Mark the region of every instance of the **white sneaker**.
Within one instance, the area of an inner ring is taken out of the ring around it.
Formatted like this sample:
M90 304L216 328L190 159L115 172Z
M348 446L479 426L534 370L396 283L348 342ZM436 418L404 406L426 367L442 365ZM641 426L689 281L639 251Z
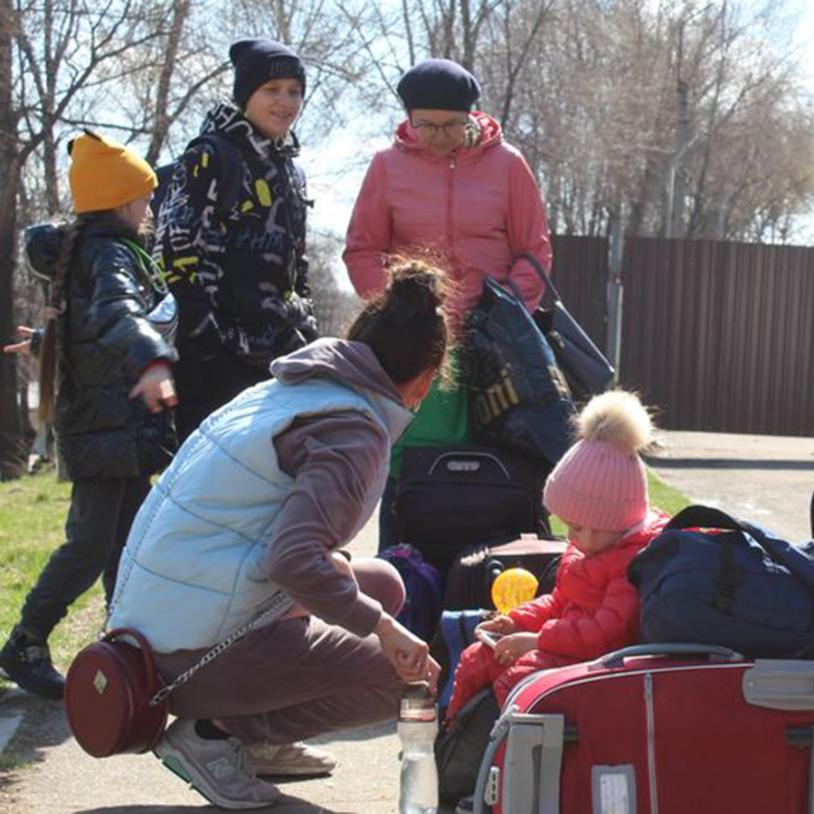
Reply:
M166 731L154 751L165 766L189 784L211 803L226 809L248 809L265 807L278 801L281 795L278 789L271 783L258 779L247 761L243 745L235 738L212 740L201 738L195 731L195 719L177 719Z
M304 776L315 777L330 774L337 765L337 761L326 752L299 742L297 743L280 745L262 744L244 747L248 761L258 776Z

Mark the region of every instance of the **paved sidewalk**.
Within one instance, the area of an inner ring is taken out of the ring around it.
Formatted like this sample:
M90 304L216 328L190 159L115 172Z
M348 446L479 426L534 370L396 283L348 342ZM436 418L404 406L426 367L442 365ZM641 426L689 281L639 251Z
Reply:
M22 693L10 693L0 703L0 717L27 716L14 743L34 761L29 768L0 777L0 813L5 814L176 814L213 809L150 756L127 756L98 761L86 756L70 738L59 706L32 701ZM814 440L687 433L667 433L664 446L650 461L664 480L697 501L713 504L776 529L791 539L809 538L808 503L814 483ZM331 778L287 784L284 789L293 799L270 810L277 814L396 814L398 775L398 744L393 723L388 725L319 739L341 762ZM360 555L374 553L376 536L374 519L350 548Z
M814 439L790 437L686 432L665 432L663 447L648 460L664 481L685 494L691 501L716 506L740 517L770 528L794 542L811 539L809 507L814 485Z

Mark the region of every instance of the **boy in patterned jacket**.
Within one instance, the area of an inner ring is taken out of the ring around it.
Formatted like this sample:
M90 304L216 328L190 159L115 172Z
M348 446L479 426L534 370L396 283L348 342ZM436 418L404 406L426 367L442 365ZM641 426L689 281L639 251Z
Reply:
M269 377L269 364L275 358L304 346L318 336L308 287L305 239L307 198L304 173L294 161L300 147L291 129L301 110L306 84L304 66L297 54L281 44L265 39L236 41L229 50L234 69L234 104L220 103L207 114L199 136L189 146L176 166L158 217L154 256L179 304L178 360L176 375L179 403L175 419L182 442L206 416L247 387Z

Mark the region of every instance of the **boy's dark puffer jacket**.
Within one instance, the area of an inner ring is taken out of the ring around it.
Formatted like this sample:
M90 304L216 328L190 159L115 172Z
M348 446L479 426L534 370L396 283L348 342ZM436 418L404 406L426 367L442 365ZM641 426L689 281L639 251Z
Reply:
M264 368L276 357L292 351L317 338L317 328L310 299L305 241L307 199L304 173L294 160L300 150L293 134L278 142L263 137L240 111L227 104L220 104L208 113L200 133L219 139L226 147L219 154L216 142L196 143L187 149L176 168L160 210L153 255L179 304L180 317L178 345L182 363L189 358L207 359L223 348L248 364ZM240 173L239 189L227 215L220 214L216 203L222 194L222 173Z
M58 323L59 346L58 389L54 421L59 451L71 480L137 477L153 474L168 464L176 446L170 411L151 415L141 398L130 399L129 393L146 367L160 358L172 362L173 351L145 317L156 299L147 274L123 239L137 240L135 233L111 214L88 217L75 246L65 285L65 310ZM25 250L30 266L40 275L52 281L64 234L62 227L44 223L25 230Z

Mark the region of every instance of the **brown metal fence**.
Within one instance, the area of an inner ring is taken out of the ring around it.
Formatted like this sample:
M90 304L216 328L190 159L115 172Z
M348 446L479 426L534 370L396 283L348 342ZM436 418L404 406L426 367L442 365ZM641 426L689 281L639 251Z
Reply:
M552 242L554 255L553 278L564 303L598 347L604 348L606 344L606 293L608 253L608 243L607 238L570 236L554 236Z
M660 426L674 429L798 435L814 435L814 382L812 308L814 304L814 249L719 242L634 238L626 240L623 265L624 295L621 383L639 390L646 402L661 408Z
M620 379L623 386L639 390L645 402L658 408L660 426L670 429L799 435L814 435L814 248L650 238L629 238L625 241L622 273L624 294ZM606 348L607 239L557 236L554 240L554 279L566 304L600 348Z

